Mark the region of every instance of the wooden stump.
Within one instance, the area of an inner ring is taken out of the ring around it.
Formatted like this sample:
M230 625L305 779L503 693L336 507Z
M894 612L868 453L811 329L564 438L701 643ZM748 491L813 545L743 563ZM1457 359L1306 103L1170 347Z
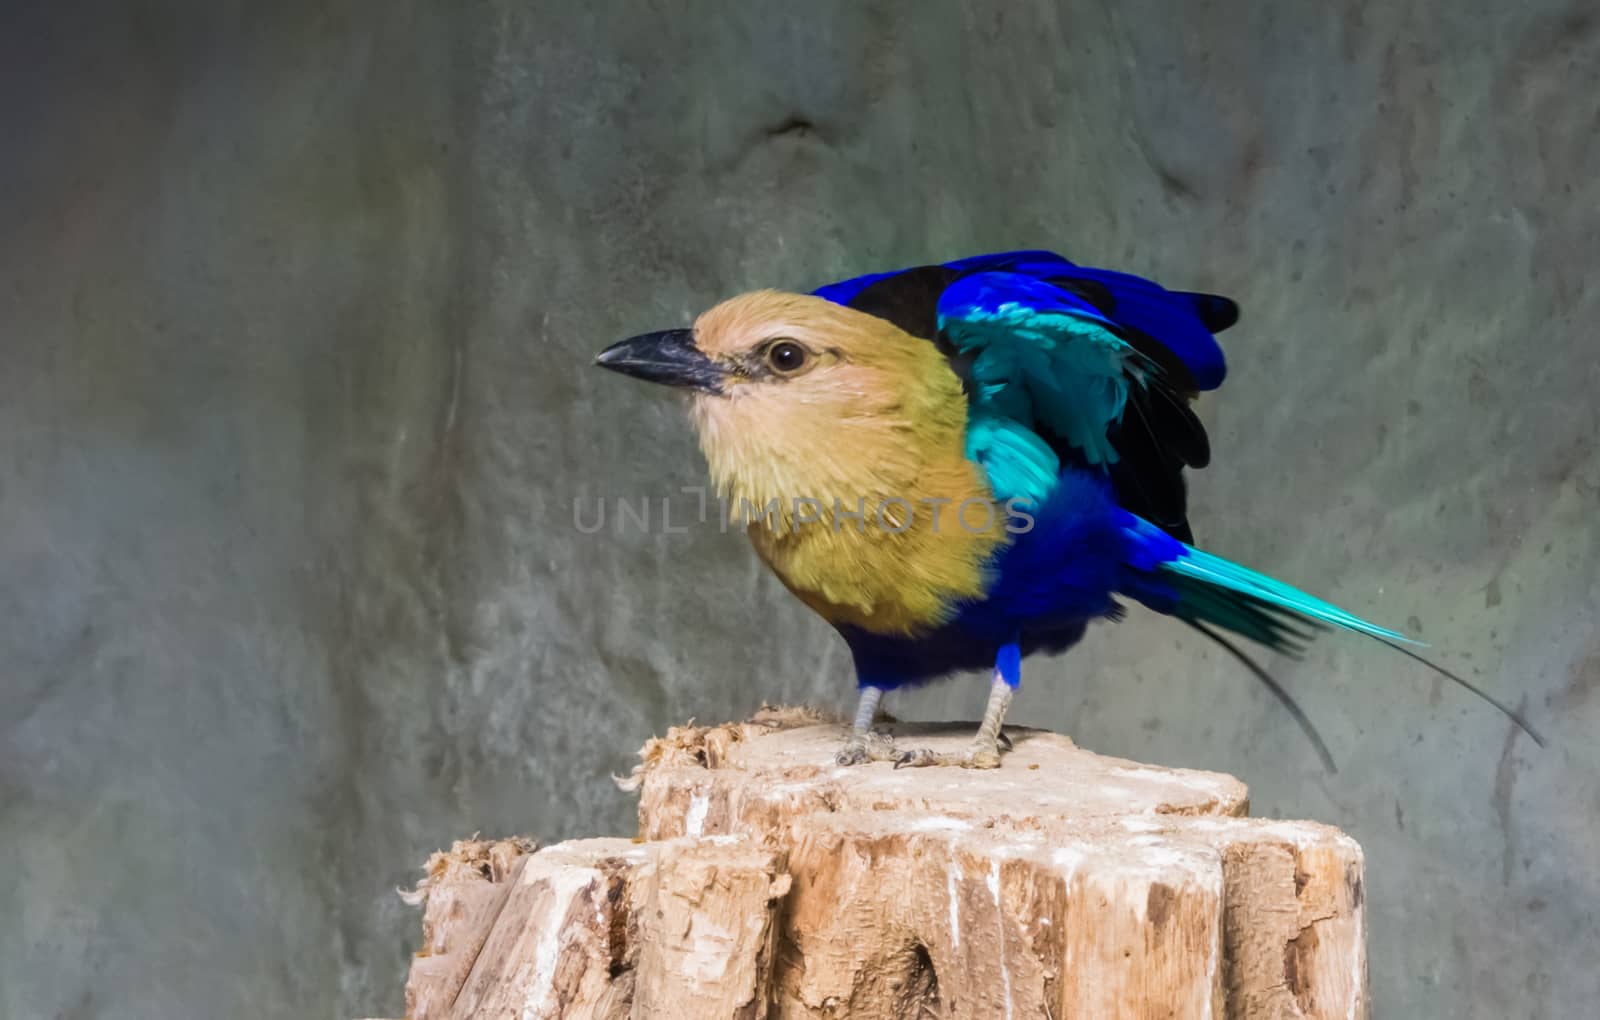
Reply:
M431 866L424 943L408 982L407 1014L417 1020L451 1017L1028 1018L1361 1018L1367 1016L1361 850L1347 835L1317 823L1251 820L1245 786L1227 775L1146 766L1091 754L1058 735L1011 727L1015 747L1000 770L841 768L831 762L844 730L800 710L769 710L747 724L677 728L647 745L628 787L640 792L640 840L579 840L530 853L465 844ZM965 726L892 726L900 743L956 748L971 736Z

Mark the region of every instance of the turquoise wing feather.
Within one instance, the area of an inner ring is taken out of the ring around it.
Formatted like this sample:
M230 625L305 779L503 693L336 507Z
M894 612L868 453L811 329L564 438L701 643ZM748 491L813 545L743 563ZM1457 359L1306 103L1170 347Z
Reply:
M1110 437L1126 411L1131 387L1140 385L1156 366L1116 332L1114 325L1084 299L1050 284L1009 273L980 273L958 280L941 294L938 307L938 331L966 363L974 423L968 434L968 455L985 468L998 497L1043 498L1059 471L1060 458L1042 436L1049 435L1070 447L1087 466L1113 465L1120 457Z
M1213 335L1235 323L1238 309L1230 300L1214 295L1169 290L1137 276L1077 265L1051 252L1017 250L843 280L815 291L820 296L892 322L912 335L938 341L967 386L972 419L967 455L983 467L999 497L1037 500L1052 490L1044 475L1076 468L1109 479L1118 503L1181 539L1191 540L1182 471L1207 464L1210 444L1189 403L1196 392L1217 387L1225 374L1224 356Z

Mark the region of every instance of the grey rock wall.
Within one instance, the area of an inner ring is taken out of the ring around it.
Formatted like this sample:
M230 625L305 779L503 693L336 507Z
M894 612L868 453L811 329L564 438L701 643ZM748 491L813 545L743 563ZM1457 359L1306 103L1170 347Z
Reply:
M604 3L12 0L0 26L0 855L0 1017L269 1017L395 1014L417 919L393 894L429 850L470 832L626 833L633 805L608 782L643 738L687 717L738 717L764 700L850 700L843 648L769 579L736 535L575 529L572 501L669 496L703 478L687 425L671 399L588 367L593 351L628 332L681 324L717 298L755 286L808 287L845 274L998 248L1036 245L1241 299L1229 385L1203 405L1218 455L1192 486L1201 543L1420 634L1442 662L1525 707L1553 740L1541 753L1486 708L1384 649L1343 637L1271 667L1321 724L1342 769L1326 775L1290 719L1229 660L1145 612L1058 661L1032 661L1014 714L1104 752L1233 772L1249 782L1259 812L1341 824L1367 847L1375 1016L1582 1016L1600 996L1600 631L1596 631L1600 412L1600 19L1585 2L1213 3ZM904 699L912 716L975 715L983 683L957 682Z

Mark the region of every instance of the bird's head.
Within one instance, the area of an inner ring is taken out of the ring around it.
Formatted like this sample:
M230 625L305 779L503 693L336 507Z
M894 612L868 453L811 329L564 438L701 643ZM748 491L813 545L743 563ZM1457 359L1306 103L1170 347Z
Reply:
M727 300L702 314L692 327L645 334L615 344L598 355L598 365L646 380L682 388L693 393L695 422L714 478L725 495L755 500L870 496L912 481L930 454L960 443L966 405L959 381L933 343L907 334L887 321L814 296L760 290Z

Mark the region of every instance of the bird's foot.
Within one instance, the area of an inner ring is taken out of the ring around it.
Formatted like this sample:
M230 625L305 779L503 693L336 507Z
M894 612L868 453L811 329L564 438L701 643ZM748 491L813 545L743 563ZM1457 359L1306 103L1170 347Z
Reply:
M853 729L835 758L836 765L853 766L875 761L898 761L898 756L892 735L885 732Z
M1011 741L1001 732L997 740L985 741L980 737L964 752L941 752L926 748L909 749L897 752L894 757L895 768L912 767L947 767L952 766L973 769L992 769L1001 767L1001 747L1008 751L1012 748Z

